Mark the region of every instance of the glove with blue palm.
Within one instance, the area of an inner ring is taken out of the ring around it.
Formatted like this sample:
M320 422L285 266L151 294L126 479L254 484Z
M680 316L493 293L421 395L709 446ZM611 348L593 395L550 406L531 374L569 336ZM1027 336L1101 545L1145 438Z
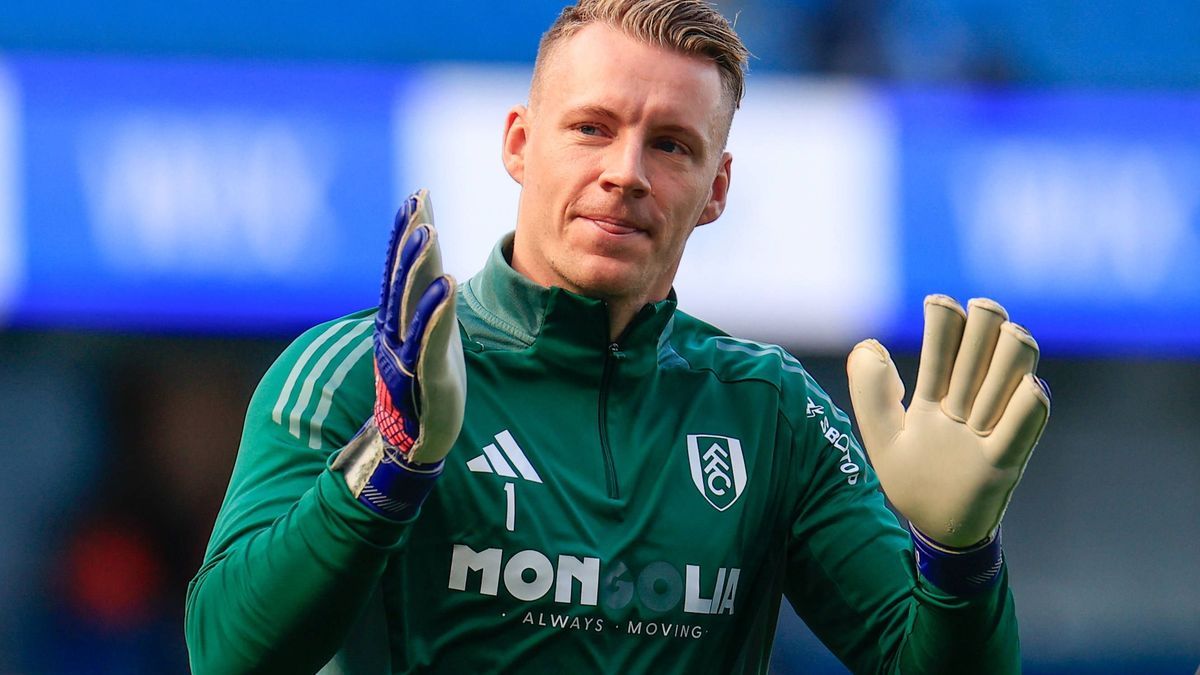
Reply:
M332 468L342 471L353 496L372 510L396 521L413 518L442 470L444 459L458 436L462 424L466 386L462 347L455 312L455 280L443 272L428 192L423 190L413 194L397 213L391 237L380 302L374 326L374 356L376 395L373 416L337 457Z

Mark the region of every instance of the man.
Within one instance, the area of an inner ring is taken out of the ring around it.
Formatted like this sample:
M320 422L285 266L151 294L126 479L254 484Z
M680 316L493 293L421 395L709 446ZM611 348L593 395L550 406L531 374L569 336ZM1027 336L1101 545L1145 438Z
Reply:
M310 330L293 344L265 376L250 405L238 461L204 564L188 592L187 632L195 672L313 672L339 653L332 666L395 672L766 672L779 604L783 596L848 667L858 672L981 672L1019 669L1015 619L997 534L1000 518L1048 415L1048 395L1033 377L1037 344L992 301L972 301L969 316L947 297L931 297L915 401L904 410L902 385L883 346L867 340L850 356L851 393L875 469L867 465L845 417L793 357L776 347L734 339L678 310L671 284L691 230L720 217L730 187L731 159L724 142L741 94L746 51L723 18L699 0L583 0L565 11L542 41L528 106L515 106L507 116L502 153L507 172L522 186L516 232L501 241L483 270L460 288L441 272L428 195L419 192L401 209L389 248L381 306ZM879 484L913 525L911 538L885 507Z

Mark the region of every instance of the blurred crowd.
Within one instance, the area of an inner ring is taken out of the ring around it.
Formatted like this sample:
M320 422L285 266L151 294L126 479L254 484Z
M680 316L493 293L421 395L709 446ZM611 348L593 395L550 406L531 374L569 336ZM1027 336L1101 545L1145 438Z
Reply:
M0 492L0 509L5 515L0 547L0 606L0 672L63 673L168 673L188 670L182 635L184 589L199 565L234 459L246 404L260 374L284 343L267 340L211 340L177 337L24 332L0 334L4 379L0 387L0 425L9 441L5 489Z

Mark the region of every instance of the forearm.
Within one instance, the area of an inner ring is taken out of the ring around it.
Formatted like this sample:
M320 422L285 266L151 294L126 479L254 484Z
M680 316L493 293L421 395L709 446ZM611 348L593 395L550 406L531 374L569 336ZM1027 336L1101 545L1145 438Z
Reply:
M1006 570L1001 569L999 582L984 593L966 598L949 594L918 577L913 592L914 606L909 627L891 665L891 673L1020 673L1020 652L1014 603L1008 587Z
M271 672L314 672L332 657L344 640L344 634L363 609L386 564L388 555L402 546L409 525L388 521L368 511L354 500L340 474L327 470L320 474L314 487L303 495L292 508L266 528L249 535L209 561L188 588L186 630L192 668L195 673Z
M801 456L812 460L797 475L813 477L790 530L788 598L815 634L855 673L939 673L1014 672L1020 668L1014 607L1003 567L994 575L992 566L1000 560L998 540L967 554L923 555L921 561L925 576L919 571L912 537L885 505L872 469L866 465L852 484L825 448Z

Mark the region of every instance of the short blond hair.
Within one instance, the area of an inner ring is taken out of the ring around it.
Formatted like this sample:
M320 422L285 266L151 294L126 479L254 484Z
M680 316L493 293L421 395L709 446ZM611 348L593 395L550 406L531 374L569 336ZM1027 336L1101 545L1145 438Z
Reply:
M711 5L703 0L579 0L574 4L565 8L541 39L534 68L533 89L537 89L546 60L557 44L591 23L603 23L637 40L685 54L709 59L718 67L724 94L731 105L730 114L739 107L744 94L746 71L749 53L728 20Z

